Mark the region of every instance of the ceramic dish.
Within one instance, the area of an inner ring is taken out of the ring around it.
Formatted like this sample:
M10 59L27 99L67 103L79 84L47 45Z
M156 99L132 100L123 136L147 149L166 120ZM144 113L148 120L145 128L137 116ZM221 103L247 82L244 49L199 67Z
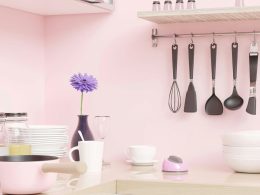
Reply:
M224 146L229 146L246 147L260 147L260 130L256 130L254 131L243 131L228 133L223 135L222 137L222 141Z
M223 146L223 152L225 153L237 155L258 155L259 157L260 153L260 147L235 147L227 146Z
M126 162L134 166L153 166L156 162L157 164L158 160L154 160L150 162L134 162L131 160L126 160Z
M260 158L258 159L254 159L238 157L231 156L225 155L225 158L226 162L230 168L237 172L250 173L260 173Z

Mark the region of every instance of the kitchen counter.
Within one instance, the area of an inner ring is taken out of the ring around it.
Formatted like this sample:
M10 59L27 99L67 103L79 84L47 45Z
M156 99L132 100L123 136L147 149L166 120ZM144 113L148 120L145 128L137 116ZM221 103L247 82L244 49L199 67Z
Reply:
M154 166L141 167L129 165L125 163L114 162L112 165L104 166L103 170L101 174L88 174L82 175L79 179L75 176L68 178L63 178L58 181L55 187L46 193L44 195L56 195L60 194L65 195L71 195L78 194L76 195L108 194L112 194L116 193L124 195L168 195L172 194L191 195L209 195L213 194L220 195L260 195L260 174L249 174L235 173L231 171L211 170L206 170L192 169L187 173L165 173L161 172L161 162ZM71 186L66 185L71 181Z

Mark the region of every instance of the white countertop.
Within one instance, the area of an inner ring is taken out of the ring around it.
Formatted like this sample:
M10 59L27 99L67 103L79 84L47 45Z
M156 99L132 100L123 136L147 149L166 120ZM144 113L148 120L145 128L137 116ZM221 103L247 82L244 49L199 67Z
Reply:
M161 171L161 163L158 163L154 166L132 166L126 163L120 162L113 162L112 165L104 166L101 174L95 174L87 173L76 179L71 183L73 187L69 187L66 185L71 178L65 177L58 181L55 187L45 194L60 194L78 194L78 192L92 188L95 186L101 186L106 183L113 182L128 181L153 183L155 182L171 184L214 186L233 187L253 187L258 190L260 190L260 174L252 174L234 173L233 171L217 170L205 170L201 169L191 168L188 173L165 173Z

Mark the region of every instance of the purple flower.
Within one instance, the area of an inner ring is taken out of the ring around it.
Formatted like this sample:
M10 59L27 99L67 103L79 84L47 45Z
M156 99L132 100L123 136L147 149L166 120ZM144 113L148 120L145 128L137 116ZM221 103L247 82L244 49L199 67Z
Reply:
M89 75L85 73L84 74L78 73L73 75L70 80L71 85L77 90L83 92L81 93L85 92L87 93L92 91L96 89L97 89L97 82L96 78L95 78L91 75Z

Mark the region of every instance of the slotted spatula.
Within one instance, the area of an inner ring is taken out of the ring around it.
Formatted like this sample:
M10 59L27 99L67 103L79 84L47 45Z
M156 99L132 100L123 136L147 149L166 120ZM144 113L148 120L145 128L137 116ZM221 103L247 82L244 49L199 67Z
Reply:
M246 110L247 113L254 115L256 115L256 85L257 75L258 57L258 46L255 42L251 44L249 56L250 74L250 95L248 103Z
M195 45L192 43L190 43L188 47L189 61L189 67L190 81L186 95L184 108L184 112L191 113L197 112L197 100L195 88L193 82L193 78L194 60L194 55Z

